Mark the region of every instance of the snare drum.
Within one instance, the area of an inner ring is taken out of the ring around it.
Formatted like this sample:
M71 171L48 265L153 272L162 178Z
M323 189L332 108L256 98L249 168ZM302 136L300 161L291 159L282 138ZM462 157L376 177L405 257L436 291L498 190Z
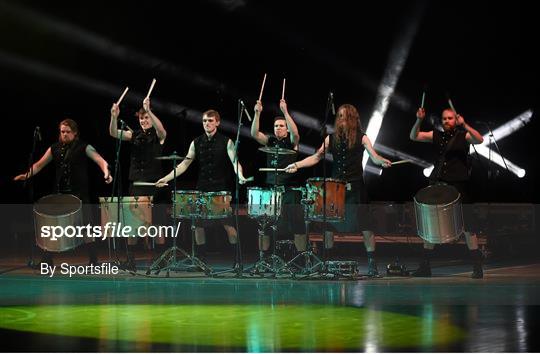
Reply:
M194 190L179 190L173 198L173 202L175 207L176 216L180 218L200 217L202 212L201 201L201 192Z
M201 192L202 216L203 219L221 219L229 217L232 215L232 209L230 205L232 199L231 192L227 191L219 191L215 192Z
M105 237L111 237L112 228L106 228L107 223L114 223L122 227L131 226L131 232L125 234L131 236L138 236L137 231L141 226L147 227L152 225L152 196L122 196L118 204L118 197L99 197L100 205L101 225L104 230ZM137 238L131 238L127 241L131 244L136 244ZM118 205L120 205L120 212L118 212Z
M458 239L460 235L464 232L463 216L460 193L455 187L444 184L436 184L424 188L417 192L414 199L416 219L418 235L427 242L434 243L447 243Z
M345 214L345 192L346 182L337 179L327 178L326 181L326 221L331 222L338 222L343 221ZM314 221L323 221L324 217L323 208L323 183L324 179L320 177L311 178L306 181L307 199L314 202L308 206L308 212L307 219Z
M73 195L69 194L56 194L42 197L36 203L33 208L34 214L34 220L36 235L36 242L39 247L47 251L54 252L63 252L74 248L84 243L84 237L75 237L76 231L72 237L67 236L73 234L67 230L67 226L82 226L82 203L80 199ZM54 240L49 237L42 237L42 232L48 227L52 234L51 227L59 226L65 231L62 236Z
M248 215L253 218L262 217L267 217L271 218L275 216L278 217L281 215L281 209L283 189L270 189L258 187L248 187Z

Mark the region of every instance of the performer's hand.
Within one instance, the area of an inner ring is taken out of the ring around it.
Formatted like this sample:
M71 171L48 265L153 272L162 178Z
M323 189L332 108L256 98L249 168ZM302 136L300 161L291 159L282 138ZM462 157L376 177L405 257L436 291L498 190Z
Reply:
M388 168L392 166L392 162L390 160L383 158L381 161L381 167L386 168Z
M292 163L294 164L290 164L286 167L285 168L285 172L289 173L293 173L297 172L298 169L296 163Z
M456 125L459 126L463 126L465 123L464 118L459 114L457 114L456 117Z
M262 102L259 100L257 100L255 105L254 108L255 112L261 113L263 109Z
M25 181L27 178L27 174L22 174L15 176L13 179L13 181Z
M117 119L120 113L120 111L119 106L115 103L114 102L111 108L111 115L112 117Z
M164 178L159 179L155 184L156 184L156 187L161 188L168 185L166 179Z
M143 110L144 108L145 112L149 112L151 110L150 105L150 99L151 98L147 97L143 100Z
M287 113L287 104L285 100L281 98L279 106L282 113L285 114Z
M108 172L104 174L105 183L108 184L110 184L112 182L113 178L110 174L109 172Z
M254 177L250 177L246 178L243 176L239 176L239 182L241 185L245 184L249 182L252 182L254 179Z
M416 111L416 116L419 120L423 120L425 117L425 112L424 108L419 108L417 112Z

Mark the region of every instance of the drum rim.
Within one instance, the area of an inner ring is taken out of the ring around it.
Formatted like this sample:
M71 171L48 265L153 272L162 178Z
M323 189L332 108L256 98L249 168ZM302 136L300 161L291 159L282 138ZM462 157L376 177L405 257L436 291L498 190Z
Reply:
M221 195L231 195L232 197L232 193L229 191L215 191L211 192L199 192L204 196Z
M59 193L55 194L50 194L42 197L34 204L33 209L34 213L40 216L47 217L64 217L73 215L79 212L82 212L82 200L76 196L72 194L68 194ZM53 196L58 196L60 195L65 196L69 196L75 198L78 202L78 207L77 209L66 214L55 215L43 213L36 210L36 206L42 199Z
M196 190L195 190L178 190L177 189L176 194L199 194L203 192ZM174 190L172 193L174 194Z
M327 182L333 182L345 184L347 183L346 181L334 178L328 178L327 176L326 181ZM317 181L322 181L325 179L322 177L313 177L306 180L307 184L308 183L312 181L319 182Z
M445 207L456 204L460 201L461 197L462 197L461 194L457 188L451 185L447 184L433 184L422 188L418 191L417 192L413 198L415 204L423 206L432 206ZM417 199L417 195L420 191L431 188L436 187L442 187L453 189L457 192L457 198L445 204L428 204L420 202Z

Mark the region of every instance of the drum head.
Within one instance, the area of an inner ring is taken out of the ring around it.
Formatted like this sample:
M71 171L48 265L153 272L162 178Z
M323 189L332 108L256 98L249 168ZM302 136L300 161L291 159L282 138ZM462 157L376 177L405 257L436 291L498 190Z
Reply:
M460 198L460 194L456 188L452 186L448 185L432 185L419 190L415 196L415 201L418 203L432 205L440 205L449 204L454 202Z
M41 197L37 202L34 207L34 211L39 214L47 216L59 216L68 215L78 211L81 207L82 203L80 199L74 195L68 194L57 194Z

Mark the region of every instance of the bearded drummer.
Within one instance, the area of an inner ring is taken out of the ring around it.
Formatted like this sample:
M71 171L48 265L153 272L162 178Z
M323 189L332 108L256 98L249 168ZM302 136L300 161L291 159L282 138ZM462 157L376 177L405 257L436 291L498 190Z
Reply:
M163 187L174 178L175 172L177 177L183 174L195 159L198 159L198 176L196 190L203 192L216 192L225 191L232 192L230 175L231 165L234 171L238 176L240 185L249 181L244 177L242 166L237 160L237 153L232 140L217 131L220 124L220 114L214 110L208 110L202 114L202 122L204 133L192 141L185 159L176 167L176 173L174 170L156 182L157 187ZM240 254L237 246L238 240L237 233L231 218L220 219L227 234L229 242L234 250L234 261L233 268L238 269L240 260ZM204 226L198 222L195 233L198 256L204 260L206 256L206 240Z
M97 164L102 171L105 183L109 184L112 180L107 163L92 145L85 142L79 138L79 130L78 125L73 119L65 119L59 123L59 141L50 146L39 160L33 164L30 170L15 177L14 181L23 181L29 179L38 173L53 160L55 167L55 183L54 187L55 193L76 195L82 201L83 205L89 206L90 202L88 183L88 177L87 158L89 158ZM88 242L87 245L89 256L89 265L97 265L97 252L95 248L95 242ZM52 253L45 251L42 262L43 263L53 264ZM88 213L83 213L83 217L89 217Z
M431 143L433 149L438 157L430 176L430 184L443 183L454 186L461 195L463 203L470 203L468 189L469 173L468 164L469 144L482 144L483 136L466 122L463 117L450 108L443 110L442 115L442 124L443 130L420 131L420 127L425 117L425 111L422 107L416 113L416 121L411 130L410 137L412 141ZM478 247L477 235L465 231L465 239L473 264L473 271L471 277L476 279L483 278L482 254ZM418 269L412 275L418 277L431 277L430 260L433 254L434 244L424 240L424 248L423 258Z
M134 196L153 196L151 204L161 206L167 201L166 192L162 189L160 193L154 186L135 186L133 182L152 182L161 177L163 173L161 161L156 158L162 155L163 147L167 133L162 122L151 109L151 101L148 96L143 100L142 107L136 113L140 128L134 131L124 125L122 129L118 129L118 118L120 113L120 109L118 103L112 103L109 130L109 134L113 137L131 143L131 149L129 175L130 186L129 187L129 195ZM129 238L128 247L128 258L126 266L128 269L136 270L134 257L134 248L137 242L137 237ZM158 254L164 252L165 242L165 237L157 237L154 251ZM162 218L165 213L155 212L153 208L152 219L154 223L161 224L165 222ZM142 208L133 208L132 212L141 214Z
M265 185L269 188L275 187L284 187L284 192L282 195L282 206L281 215L277 227L277 237L289 239L293 233L296 250L301 252L306 250L306 239L304 226L303 210L301 204L301 191L290 189L299 186L295 176L284 172L266 172ZM260 131L260 118L263 107L261 100L257 101L254 108L254 118L251 127L251 136L260 144L268 147L285 149L297 152L299 144L300 137L297 126L289 112L287 106L285 99L281 99L279 106L283 116L276 116L273 123L274 131L274 135L268 135ZM267 153L267 167L280 169L284 168L297 160L297 154L277 154L277 160L275 154ZM268 235L264 235L262 242L262 251L268 251L270 244Z
M352 104L342 104L337 111L335 119L335 133L325 137L324 142L316 153L300 161L291 164L286 167L286 172L293 173L299 169L313 166L323 159L324 151L331 153L333 158L332 171L332 178L347 182L345 195L346 211L346 218L345 222L334 226L339 232L354 232L362 230L364 244L367 252L368 260L368 276L372 277L379 276L377 265L375 259L375 239L374 232L370 230L370 217L365 211L368 198L363 178L363 171L362 160L364 151L367 151L371 161L375 164L386 168L391 166L391 162L381 156L375 151L369 138L363 131L357 109ZM332 232L328 232L325 237L333 237Z

